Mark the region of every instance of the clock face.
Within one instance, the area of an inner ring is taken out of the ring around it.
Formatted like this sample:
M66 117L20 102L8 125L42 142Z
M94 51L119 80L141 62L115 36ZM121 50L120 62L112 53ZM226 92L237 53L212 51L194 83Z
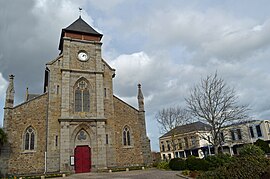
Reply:
M88 59L88 54L84 51L80 51L78 54L78 59L82 61L87 61Z

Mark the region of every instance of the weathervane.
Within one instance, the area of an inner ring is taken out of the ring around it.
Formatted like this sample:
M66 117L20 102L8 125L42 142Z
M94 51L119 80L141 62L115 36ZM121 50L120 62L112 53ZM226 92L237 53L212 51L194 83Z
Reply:
M80 15L79 16L81 17L81 13L82 9L83 8L79 7L79 13Z

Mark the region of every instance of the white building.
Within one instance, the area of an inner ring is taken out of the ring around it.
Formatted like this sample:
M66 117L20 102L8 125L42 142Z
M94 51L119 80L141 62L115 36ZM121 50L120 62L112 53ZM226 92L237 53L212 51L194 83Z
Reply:
M210 136L210 126L201 122L196 122L190 124L179 126L160 137L159 139L161 158L164 160L174 158L185 158L189 156L189 155L193 155L202 158L206 155L209 155L211 148L210 150L210 145L207 140L203 138L206 137Z
M251 144L255 142L259 139L266 141L270 144L270 120L257 120L253 121L247 121L236 124L230 125L223 128L223 132L221 134L221 141L224 153L230 153L231 155L238 154L238 150L243 144L247 144L247 143Z
M201 122L196 122L190 124L179 126L160 137L159 140L160 147L161 159L165 160L173 158L185 158L191 155L202 158L210 154L214 154L214 150L212 146L208 141L211 137L210 131L212 127L208 125ZM256 142L259 139L266 141L270 144L270 120L256 120L254 121L247 121L235 124L230 125L223 127L220 137L220 143L222 147L219 148L219 150L223 150L224 153L228 153L232 155L238 154L239 148L245 144L252 143Z

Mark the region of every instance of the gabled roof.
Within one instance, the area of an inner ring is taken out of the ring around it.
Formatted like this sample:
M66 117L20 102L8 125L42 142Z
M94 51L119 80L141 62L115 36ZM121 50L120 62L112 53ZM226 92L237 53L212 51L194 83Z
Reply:
M67 31L72 32L76 32L83 33L91 35L93 35L102 37L103 35L99 33L95 30L81 18L81 15L77 20L67 27L68 28L62 29L66 32Z
M70 25L62 30L60 40L59 47L58 49L62 51L63 47L63 38L65 33L67 32L71 33L87 35L92 36L99 37L100 41L103 35L99 33L95 30L81 18L81 15L79 18Z
M199 121L197 122L196 122L180 126L178 126L173 129L162 136L159 138L170 136L173 134L175 135L178 134L182 134L190 132L203 131L209 131L211 128L211 126L207 124L203 123Z

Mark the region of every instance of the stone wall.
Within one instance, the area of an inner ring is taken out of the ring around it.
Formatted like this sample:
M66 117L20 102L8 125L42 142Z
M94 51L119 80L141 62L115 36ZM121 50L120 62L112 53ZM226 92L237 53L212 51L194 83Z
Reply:
M114 116L115 124L115 136L116 158L116 162L118 167L123 166L142 165L144 163L143 161L141 145L141 124L138 117L138 110L129 105L118 98L114 96L114 100L115 118ZM131 146L124 146L123 144L122 133L123 129L126 125L130 127L131 131Z
M43 173L45 166L44 164L46 139L46 130L45 123L46 125L47 103L47 94L45 94L26 102L11 109L12 113L7 119L9 124L9 128L7 128L8 140L10 147L10 157L8 165L8 173L12 174L31 173ZM25 131L30 125L35 131L35 146L33 151L25 151L23 138Z

